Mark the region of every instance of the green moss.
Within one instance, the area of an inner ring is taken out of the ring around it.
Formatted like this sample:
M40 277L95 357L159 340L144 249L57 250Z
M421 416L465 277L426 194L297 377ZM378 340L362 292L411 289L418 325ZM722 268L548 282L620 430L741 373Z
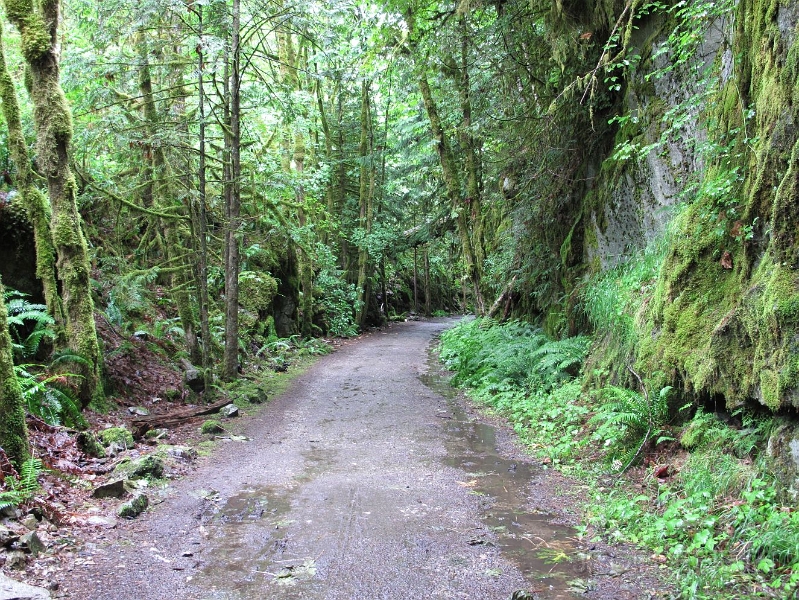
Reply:
M131 432L123 427L112 427L103 430L98 433L98 436L104 445L108 446L112 444L117 444L127 449L132 449L135 445L134 439Z
M271 311L271 305L274 298L277 293L277 280L270 275L265 273L252 271L243 271L239 276L239 286L240 302L243 307L252 312L257 313L265 313Z
M221 433L225 431L220 421L215 419L210 419L203 422L200 428L201 433L206 434L212 434Z

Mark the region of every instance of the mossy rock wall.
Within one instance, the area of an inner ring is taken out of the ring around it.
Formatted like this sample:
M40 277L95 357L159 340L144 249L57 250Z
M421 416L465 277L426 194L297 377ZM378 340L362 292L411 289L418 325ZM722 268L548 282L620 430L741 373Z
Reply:
M727 158L704 168L704 181L722 178L726 172L739 173L733 191L721 202L711 194L699 194L677 219L653 300L650 304L640 342L639 368L667 371L691 393L723 397L729 409L754 400L775 411L789 407L799 408L799 187L799 49L796 44L797 6L780 6L780 2L741 0L737 7L731 52L737 57L734 63L722 54L716 68L721 69L721 88L706 112L718 130L714 134L730 146Z
M641 373L663 373L661 384L678 384L693 398L722 398L729 409L755 401L775 411L789 407L799 408L799 48L796 43L799 3L776 0L740 0L733 18L721 18L705 31L699 54L718 83L717 92L689 112L689 117L664 137L663 115L701 90L706 70L675 69L661 77L646 77L666 64L657 51L673 26L666 17L653 18L635 34L632 43L642 60L627 75L621 124L616 134L616 147L644 148L661 140L651 152L631 152L620 161L608 156L584 201L584 263L592 274L614 266L668 230L668 248L658 281L637 318L636 367ZM703 190L704 183L723 182L726 175L732 184L724 197ZM708 141L728 149L715 155L699 150Z

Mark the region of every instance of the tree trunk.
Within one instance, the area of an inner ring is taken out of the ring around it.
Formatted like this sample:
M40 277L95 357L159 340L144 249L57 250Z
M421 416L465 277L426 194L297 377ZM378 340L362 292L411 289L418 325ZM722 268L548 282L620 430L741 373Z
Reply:
M238 316L239 304L239 288L238 281L240 262L239 242L240 214L240 182L241 172L240 149L240 89L241 85L240 70L240 0L233 0L232 31L231 41L232 73L230 88L230 151L231 163L230 167L231 183L228 208L228 224L226 235L225 301L226 316L225 327L225 344L223 376L227 380L232 380L238 377L238 348L239 326Z
M147 146L151 149L147 172L152 175L152 196L153 206L160 212L169 212L174 194L171 182L172 175L163 144L157 140L159 121L153 90L149 61L149 53L146 39L143 34L139 40L140 60L140 86L147 138ZM200 359L193 308L187 286L190 280L190 267L186 262L178 230L178 220L160 218L160 224L164 241L164 257L169 264L177 263L171 275L172 294L184 332L184 337L189 355L194 362Z
M55 258L56 254L51 231L51 209L47 198L36 185L36 176L32 169L26 141L24 137L15 87L6 67L2 23L0 23L0 98L4 115L8 130L8 148L17 170L17 184L23 204L33 225L36 251L36 274L42 283L45 301L49 312L54 319L58 330L58 337L63 340L63 330L65 319L56 281Z
M370 126L369 87L368 81L363 81L361 91L361 129L359 153L360 162L359 211L359 225L363 233L364 237L358 256L358 269L356 311L356 323L363 329L366 323L369 305L369 299L367 279L367 269L369 262L368 238L371 234L373 205L372 198L373 187L371 183L371 150L369 142Z
M202 365L205 373L206 383L206 389L209 389L209 373L211 366L210 350L211 339L209 317L208 276L207 261L208 254L207 239L206 186L207 182L206 165L206 151L205 146L206 140L204 76L203 33L203 7L200 3L196 8L198 16L198 31L199 43L197 48L198 56L198 96L199 118L199 145L198 200L193 203L194 207L193 213L197 255L196 267L197 271L199 311L202 342L201 349Z
M62 287L66 340L70 350L81 356L86 362L79 367L81 378L78 396L84 407L93 399L101 399L103 395L100 376L102 361L94 320L94 308L90 283L90 266L86 241L82 231L76 201L76 182L70 168L70 146L73 130L71 114L59 81L58 48L58 28L60 5L59 0L49 0L36 9L32 0L4 0L7 16L21 33L23 53L30 72L30 92L34 107L34 121L37 137L37 161L40 171L46 176L52 212L51 230L58 257L57 268Z
M436 142L436 148L442 169L443 178L449 199L457 216L456 223L468 279L471 283L476 314L484 314L485 307L481 289L481 260L476 252L472 229L470 225L472 210L470 197L464 197L457 163L448 138L444 130L430 86L426 70L427 58L417 56L415 44L414 15L410 10L406 16L417 78L433 136ZM462 79L460 87L466 91L466 106L463 105L463 96L461 96L462 108L469 109L463 117L470 119L470 109L468 94L468 72L464 71L466 89ZM471 191L470 186L478 180L467 181L467 192Z
M11 338L8 331L7 312L3 297L4 289L0 281L0 416L0 446L17 468L29 457L29 449L27 431L25 420L24 400L14 370Z

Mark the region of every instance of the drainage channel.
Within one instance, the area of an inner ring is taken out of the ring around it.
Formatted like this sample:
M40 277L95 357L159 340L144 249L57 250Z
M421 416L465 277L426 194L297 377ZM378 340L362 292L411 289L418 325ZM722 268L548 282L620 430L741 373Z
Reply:
M574 543L574 528L556 524L552 515L528 507L528 496L532 480L538 473L533 465L504 458L498 453L495 428L486 424L470 420L457 399L459 393L449 385L449 378L441 369L435 358L431 356L428 372L419 377L425 385L448 400L448 411L443 427L447 435L447 455L444 462L465 472L464 482L459 482L472 493L480 497L481 518L486 527L494 533L501 552L517 566L531 586L530 592L540 599L571 599L586 591L585 579L588 566ZM469 543L484 544L491 542L476 537Z

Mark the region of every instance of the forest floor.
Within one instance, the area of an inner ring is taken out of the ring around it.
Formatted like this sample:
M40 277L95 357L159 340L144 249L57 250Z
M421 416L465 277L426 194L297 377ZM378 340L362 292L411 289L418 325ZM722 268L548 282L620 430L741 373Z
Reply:
M433 338L452 322L442 319L398 324L364 336L316 362L282 395L237 423L236 436L198 459L177 479L157 490L152 507L136 520L112 520L76 530L69 548L62 551L50 576L59 582L53 597L81 599L418 598L557 598L630 599L670 597L659 564L629 547L608 545L577 533L585 488L525 456L507 425L480 412L451 389L429 352ZM95 516L114 515L115 504L106 501L93 509Z

